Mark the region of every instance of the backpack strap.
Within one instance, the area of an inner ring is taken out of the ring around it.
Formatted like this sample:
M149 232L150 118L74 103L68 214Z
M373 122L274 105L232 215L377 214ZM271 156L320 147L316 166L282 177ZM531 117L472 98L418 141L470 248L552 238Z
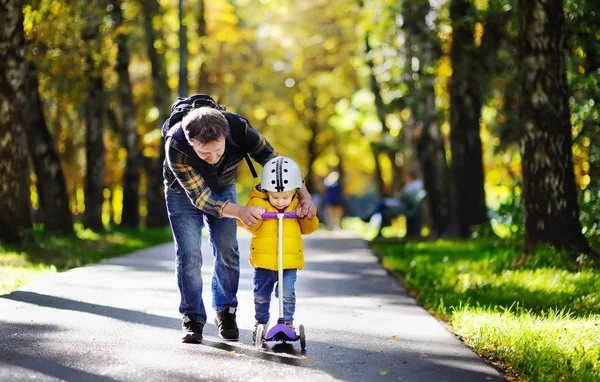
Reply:
M240 117L233 113L223 111L223 113L229 123L231 130L232 137L234 142L241 147L244 147L244 143L246 138L246 126L244 122L240 118ZM244 157L253 176L253 178L257 178L258 175L254 167L249 154L245 151Z

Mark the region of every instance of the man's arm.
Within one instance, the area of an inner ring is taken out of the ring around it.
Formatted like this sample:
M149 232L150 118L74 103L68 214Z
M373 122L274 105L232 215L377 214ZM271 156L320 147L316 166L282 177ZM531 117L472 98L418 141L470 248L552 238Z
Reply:
M252 227L258 223L261 219L261 215L266 211L264 207L246 206L242 206L233 202L229 202L224 205L222 217L238 218L244 225L248 227Z
M298 195L299 203L298 207L296 211L299 217L306 219L313 219L316 215L317 209L315 204L313 203L312 198L306 187L303 181L302 186L297 193Z

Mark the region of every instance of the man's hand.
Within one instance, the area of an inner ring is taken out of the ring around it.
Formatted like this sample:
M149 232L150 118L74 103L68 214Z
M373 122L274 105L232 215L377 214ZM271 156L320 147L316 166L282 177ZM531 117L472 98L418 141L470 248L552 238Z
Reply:
M240 221L247 227L252 227L258 223L261 219L261 215L267 210L263 207L247 206L240 206L239 216L237 216Z
M317 209L315 204L310 200L300 200L298 206L296 210L298 217L306 219L311 219L315 217Z

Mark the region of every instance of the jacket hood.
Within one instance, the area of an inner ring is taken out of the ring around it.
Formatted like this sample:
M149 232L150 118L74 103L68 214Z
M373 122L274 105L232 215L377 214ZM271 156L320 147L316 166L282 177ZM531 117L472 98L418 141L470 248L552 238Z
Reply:
M268 196L267 192L264 192L260 190L260 186L259 185L255 185L257 186L253 187L249 195L249 198L259 198L264 200L268 200Z

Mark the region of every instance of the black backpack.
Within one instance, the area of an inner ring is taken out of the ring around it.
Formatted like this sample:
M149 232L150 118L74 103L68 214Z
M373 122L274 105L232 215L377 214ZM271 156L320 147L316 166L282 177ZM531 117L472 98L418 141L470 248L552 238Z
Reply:
M171 129L181 122L184 116L194 109L200 107L209 107L217 109L223 112L227 112L224 106L218 104L210 95L204 94L196 94L189 97L177 97L172 107L171 113L169 117L162 126L161 135L163 139L167 138ZM245 124L236 117L230 119L227 115L232 113L224 113L224 115L231 126L232 136L235 142L240 142L245 138L241 136L237 136L240 132L244 132L246 128ZM254 178L258 177L257 173L247 152L244 157Z

